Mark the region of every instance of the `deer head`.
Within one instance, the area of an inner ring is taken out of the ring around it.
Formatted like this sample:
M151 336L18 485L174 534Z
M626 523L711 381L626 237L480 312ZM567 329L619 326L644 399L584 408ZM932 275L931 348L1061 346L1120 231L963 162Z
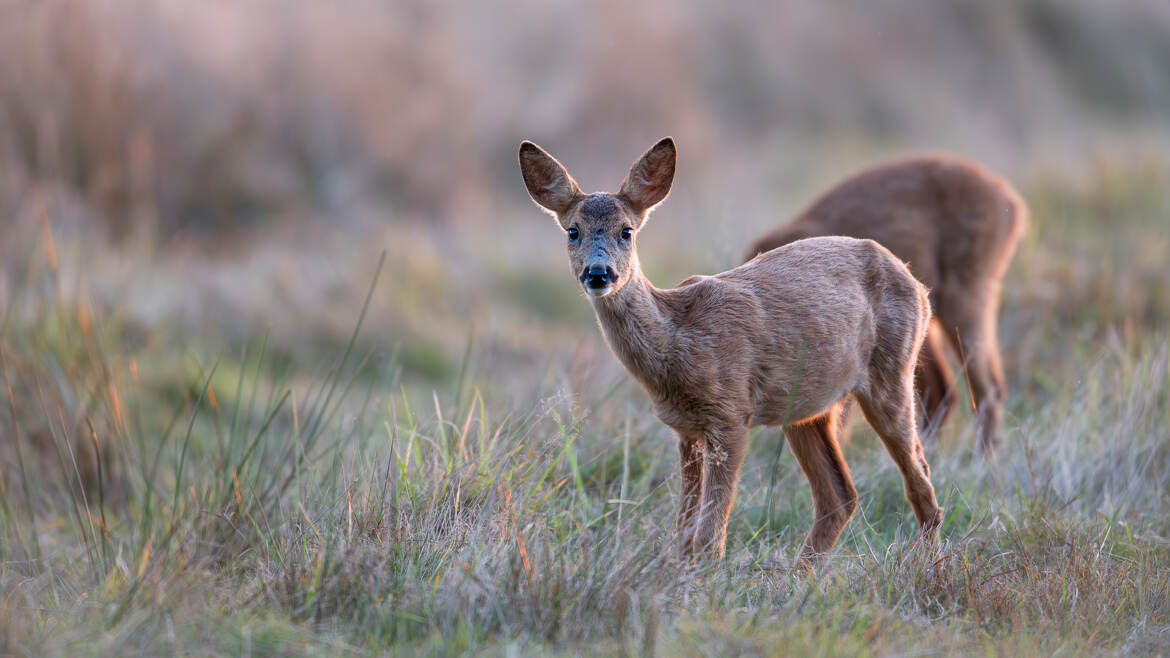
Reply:
M658 142L636 161L616 194L602 193L584 194L562 164L534 143L524 140L519 149L520 168L529 194L538 205L555 217L566 234L571 268L588 295L599 299L620 290L639 270L635 250L635 237L651 210L668 195L675 172L676 150L673 138L667 137Z

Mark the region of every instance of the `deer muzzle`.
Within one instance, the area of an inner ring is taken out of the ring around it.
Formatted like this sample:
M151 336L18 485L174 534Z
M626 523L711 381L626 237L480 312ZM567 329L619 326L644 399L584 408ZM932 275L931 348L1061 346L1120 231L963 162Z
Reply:
M606 265L600 264L592 264L585 268L580 275L580 279L582 283L590 292L597 291L601 291L613 284L616 279L616 274L612 268Z

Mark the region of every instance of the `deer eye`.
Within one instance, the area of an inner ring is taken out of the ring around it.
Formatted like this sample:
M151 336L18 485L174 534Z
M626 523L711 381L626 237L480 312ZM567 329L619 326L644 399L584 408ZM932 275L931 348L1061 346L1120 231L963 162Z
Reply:
M579 231L576 227L572 227L567 230L568 237L571 242L575 242L579 237Z
M631 240L632 234L632 229L629 227L624 227L621 231L621 239L627 241Z

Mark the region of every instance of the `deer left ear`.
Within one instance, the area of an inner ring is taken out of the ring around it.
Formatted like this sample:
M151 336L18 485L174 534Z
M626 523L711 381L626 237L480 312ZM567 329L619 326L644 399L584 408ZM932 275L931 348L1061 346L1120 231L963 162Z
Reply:
M640 214L645 216L668 195L674 178L677 154L674 140L667 136L645 152L632 166L618 193Z

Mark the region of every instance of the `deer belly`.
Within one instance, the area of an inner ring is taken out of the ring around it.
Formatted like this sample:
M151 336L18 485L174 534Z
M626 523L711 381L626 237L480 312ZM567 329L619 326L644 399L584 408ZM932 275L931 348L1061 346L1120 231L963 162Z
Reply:
M801 422L823 414L832 406L852 391L858 384L854 368L844 366L839 373L824 371L817 373L811 373L791 386L779 387L768 391L758 398L752 424L773 426Z

